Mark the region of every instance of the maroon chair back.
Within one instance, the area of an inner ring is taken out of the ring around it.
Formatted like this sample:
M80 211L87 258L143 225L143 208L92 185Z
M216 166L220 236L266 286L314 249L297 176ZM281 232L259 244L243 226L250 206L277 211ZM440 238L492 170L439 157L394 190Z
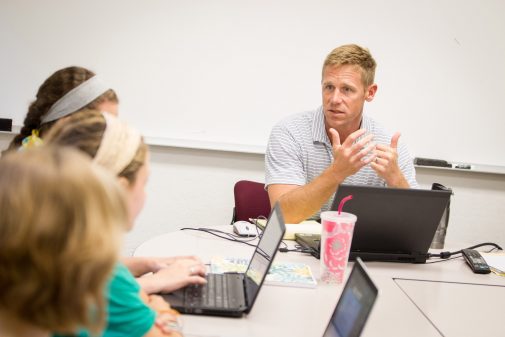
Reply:
M261 216L268 218L271 210L268 194L264 188L264 184L258 182L243 180L236 182L234 189L234 197L235 203L234 214L232 222L243 220L249 221L249 218L257 218Z

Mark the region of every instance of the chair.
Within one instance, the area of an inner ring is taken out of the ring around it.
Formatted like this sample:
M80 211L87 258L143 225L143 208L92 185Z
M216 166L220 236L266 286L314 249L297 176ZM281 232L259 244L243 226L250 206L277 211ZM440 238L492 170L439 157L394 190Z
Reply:
M268 217L270 213L271 209L268 193L265 191L263 183L256 182L252 181L242 180L236 183L234 187L234 195L235 205L232 219L232 223L242 220L247 221L251 218L257 218L261 216Z

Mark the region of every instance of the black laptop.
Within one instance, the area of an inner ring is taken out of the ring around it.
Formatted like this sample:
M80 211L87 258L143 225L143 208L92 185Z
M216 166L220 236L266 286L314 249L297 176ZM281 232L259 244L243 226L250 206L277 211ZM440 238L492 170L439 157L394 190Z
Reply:
M189 286L167 295L163 295L173 308L183 313L192 314L238 317L250 312L284 235L286 228L280 207L277 203L271 213L261 237L245 273L206 274L207 284L203 286L194 285Z
M360 258L358 256L333 313L328 323L325 331L323 337L359 337L369 316L378 295L378 289L368 274Z
M337 210L339 202L346 196L353 195L353 199L345 204L344 211L357 215L351 247L350 260L354 259L358 256L365 261L384 261L422 263L426 262L427 253L452 192L447 190L404 189L355 185L341 185L338 189L331 210ZM320 235L312 235L296 234L296 239L301 245L314 251L314 255L318 255Z

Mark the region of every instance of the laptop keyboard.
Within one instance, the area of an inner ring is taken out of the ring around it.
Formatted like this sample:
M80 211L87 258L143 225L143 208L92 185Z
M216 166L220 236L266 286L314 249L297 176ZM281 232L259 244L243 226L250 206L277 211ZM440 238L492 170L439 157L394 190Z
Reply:
M213 307L228 308L230 307L229 292L229 284L228 279L225 274L207 274L206 278L207 280L207 284L202 286L190 286L186 288L185 295L185 305L189 307Z

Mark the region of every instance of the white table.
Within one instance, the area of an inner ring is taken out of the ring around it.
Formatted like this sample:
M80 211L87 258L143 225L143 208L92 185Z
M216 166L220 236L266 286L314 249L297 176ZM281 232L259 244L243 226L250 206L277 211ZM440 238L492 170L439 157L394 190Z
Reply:
M479 275L473 274L462 259L458 259L440 263L419 265L411 264L368 262L366 264L374 281L379 286L379 297L362 336L366 337L383 336L420 336L424 337L439 336L494 336L489 328L486 334L481 334L479 327L468 318L467 307L475 304L481 289L486 289L486 298L497 296L502 301L505 288L505 278L494 275ZM342 290L342 285L330 285L319 283L315 289L264 285L250 314L241 318L230 318L184 315L184 333L188 336L281 336L320 337ZM186 231L177 231L156 237L144 243L136 249L134 256L198 255L207 263L212 256L224 256L251 257L254 248L238 243L227 241L202 232ZM315 277L319 280L319 261L311 256L298 253L282 253L278 252L275 260L307 263L311 268ZM486 322L484 318L488 316L494 318L502 311L500 303L490 301L484 307L482 300L479 304L477 319ZM230 231L230 226L214 227ZM474 295L466 297L461 295L468 292ZM462 313L467 313L464 320L460 319ZM442 311L446 311L444 316L440 316Z

